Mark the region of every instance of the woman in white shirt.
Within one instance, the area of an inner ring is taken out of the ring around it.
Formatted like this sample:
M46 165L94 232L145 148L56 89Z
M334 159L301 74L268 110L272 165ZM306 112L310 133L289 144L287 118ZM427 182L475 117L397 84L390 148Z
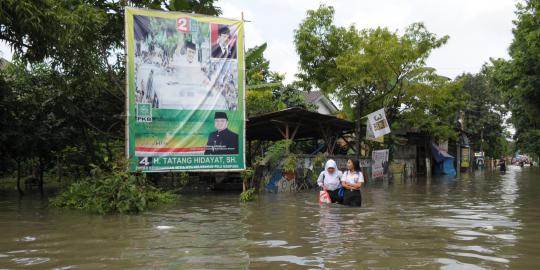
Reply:
M329 158L325 165L325 170L322 172L320 174L317 181L319 187L327 190L330 196L332 203L337 202L342 204L342 200L339 196L339 190L341 187L341 182L342 172L337 169L337 165L335 161Z
M348 169L343 175L341 183L344 189L343 200L343 204L352 206L356 206L360 207L362 198L360 189L364 182L364 178L359 165L359 161L350 159L347 162L347 167Z

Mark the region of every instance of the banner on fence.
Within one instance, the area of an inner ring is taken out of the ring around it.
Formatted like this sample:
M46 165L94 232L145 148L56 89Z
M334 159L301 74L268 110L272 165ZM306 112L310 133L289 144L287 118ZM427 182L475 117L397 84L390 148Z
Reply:
M372 177L382 177L388 169L389 149L384 149L386 150L374 150L372 153Z

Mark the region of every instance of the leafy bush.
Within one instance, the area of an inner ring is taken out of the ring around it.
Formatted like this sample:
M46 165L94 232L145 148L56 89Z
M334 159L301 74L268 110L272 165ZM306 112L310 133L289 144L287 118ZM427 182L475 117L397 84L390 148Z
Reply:
M257 163L269 165L267 166L271 167L276 167L279 163L279 162L284 156L286 152L286 149L292 144L292 140L282 140L275 143L271 146L268 149L263 157L260 157Z
M255 198L255 189L253 188L251 188L245 191L240 194L240 201L244 203L246 202L253 201Z
M111 213L138 213L160 204L173 202L176 198L176 195L170 192L164 192L148 184L144 176L131 174L125 171L125 167L117 167L110 173L93 176L72 184L69 188L50 200L51 205L57 207L76 209L102 214Z
M243 171L241 171L241 178L245 181L251 179L254 173L254 170L250 167L247 168Z
M289 173L293 173L296 171L297 165L297 156L294 154L289 154L285 159L283 165L283 171Z
M317 180L320 172L324 169L324 163L327 158L327 157L326 153L319 153L313 158L311 162L313 167L312 169L313 171L311 180L316 183Z
M326 153L318 153L312 160L313 168L320 168L324 167L324 162L327 158L327 157Z
M181 172L180 175L180 182L181 186L185 186L189 184L190 177L189 173L185 172Z

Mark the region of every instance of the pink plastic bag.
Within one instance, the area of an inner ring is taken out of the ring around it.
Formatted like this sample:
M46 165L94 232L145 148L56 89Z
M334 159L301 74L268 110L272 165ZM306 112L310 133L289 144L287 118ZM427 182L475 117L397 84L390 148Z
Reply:
M329 194L325 188L324 190L320 191L319 194L319 203L322 204L326 203L327 204L331 203L331 199Z

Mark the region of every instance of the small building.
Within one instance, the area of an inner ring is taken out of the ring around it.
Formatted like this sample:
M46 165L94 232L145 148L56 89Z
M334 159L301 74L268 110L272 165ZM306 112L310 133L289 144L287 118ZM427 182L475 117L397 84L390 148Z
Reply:
M395 136L394 141L394 146L393 159L392 163L394 168L400 167L404 170L403 173L404 176L411 177L431 175L433 163L430 148L430 144L432 137L427 134L411 129L409 130L393 130L392 133Z
M318 113L326 115L332 115L336 114L339 110L335 104L326 96L320 91L311 91L309 92L303 92L305 100L307 103L315 105Z

